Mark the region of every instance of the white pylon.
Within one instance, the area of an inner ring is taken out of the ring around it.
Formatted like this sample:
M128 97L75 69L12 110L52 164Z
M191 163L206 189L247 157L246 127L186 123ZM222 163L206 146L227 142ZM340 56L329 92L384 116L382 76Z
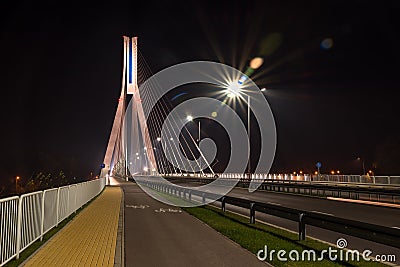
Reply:
M112 171L113 167L111 164L112 158L116 162L124 156L125 166L129 166L127 160L127 150L124 146L128 146L128 142L123 142L122 133L123 135L123 122L127 106L126 99L127 94L133 94L131 101L135 101L132 110L132 116L135 122L137 117L138 119L142 136L145 144L147 157L148 157L151 172L157 172L157 166L148 128L143 109L142 102L137 82L137 37L133 37L131 38L124 36L124 47L122 85L120 96L118 100L118 105L112 129L106 151L103 163L105 165L102 169L100 177L104 177ZM123 149L114 149L118 146ZM127 137L132 139L132 136Z

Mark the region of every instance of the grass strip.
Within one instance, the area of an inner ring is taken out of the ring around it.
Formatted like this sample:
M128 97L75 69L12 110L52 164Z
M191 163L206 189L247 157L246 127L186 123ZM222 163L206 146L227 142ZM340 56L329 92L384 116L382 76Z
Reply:
M276 251L272 261L266 261L275 266L366 266L388 266L377 262L365 262L360 254L360 261L331 261L326 253L323 261L301 261L301 254L303 250L314 250L319 258L322 250L329 248L329 245L310 238L299 242L297 234L265 224L258 222L254 224L250 224L248 218L229 212L223 212L219 209L211 206L201 206L203 207L183 208L185 211L199 219L251 252L256 255L258 251L268 245L268 254L272 249ZM287 254L292 250L297 250L300 255L300 261L290 261ZM285 256L289 261L278 261L276 253L278 250L286 250ZM343 251L343 259L345 259L345 251Z

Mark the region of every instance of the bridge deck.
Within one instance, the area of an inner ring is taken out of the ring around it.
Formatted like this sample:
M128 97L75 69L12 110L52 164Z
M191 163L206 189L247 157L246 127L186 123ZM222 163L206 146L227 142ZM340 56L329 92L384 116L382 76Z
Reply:
M66 226L48 242L32 257L26 262L24 266L114 266L114 260L118 226L118 222L122 192L119 187L107 187L101 195L82 211Z

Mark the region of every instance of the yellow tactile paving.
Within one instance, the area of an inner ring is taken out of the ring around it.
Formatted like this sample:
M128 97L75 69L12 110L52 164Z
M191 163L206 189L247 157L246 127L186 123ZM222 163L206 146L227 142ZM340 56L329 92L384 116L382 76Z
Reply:
M34 255L24 266L114 266L114 261L120 205L122 194L120 187L107 187L100 196L81 212L66 226Z

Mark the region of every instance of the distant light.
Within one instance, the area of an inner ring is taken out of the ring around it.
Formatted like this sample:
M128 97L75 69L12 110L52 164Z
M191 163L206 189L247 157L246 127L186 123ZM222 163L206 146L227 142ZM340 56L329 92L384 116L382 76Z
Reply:
M147 147L144 147L144 150L147 150Z
M168 140L173 141L174 139L172 137Z
M141 158L139 157L138 155L137 159Z
M190 115L189 114L186 118L187 121L193 121L193 117Z
M299 173L302 174L303 174L303 171L301 169Z
M294 170L293 174L296 175L296 172Z
M136 153L136 155L139 155L139 153Z
M262 92L266 91L266 88L262 88L261 90Z
M229 83L226 91L227 95L232 98L238 96L240 94L240 90L241 88L240 84L235 82L230 82L232 83Z
M249 78L245 75L242 75L238 81L237 83L240 85L241 85Z
M148 167L144 167L143 170L143 171L147 172L148 171Z
M318 173L318 171L314 171L316 172L313 174L317 175Z
M250 62L250 67L253 69L258 69L263 63L264 62L263 58L259 57L257 57L253 58Z
M156 139L159 143L161 141L161 137L157 137L158 138Z
M337 170L337 174L340 174L340 172L341 171Z
M372 173L372 170L367 171L370 173Z
M333 171L332 169L331 174L334 175L335 173L334 169Z
M21 178L18 176L16 176L16 180L19 180Z
M332 48L333 46L333 39L331 38L325 38L325 39L321 41L320 45L321 49L326 50L328 50Z

